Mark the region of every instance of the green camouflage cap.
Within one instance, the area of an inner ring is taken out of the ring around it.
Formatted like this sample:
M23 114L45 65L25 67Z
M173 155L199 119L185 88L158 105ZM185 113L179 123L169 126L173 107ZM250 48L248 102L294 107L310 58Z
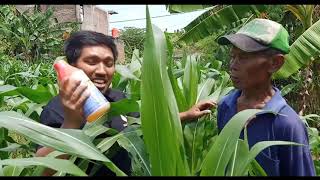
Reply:
M243 26L239 31L234 34L227 35L223 36L218 39L218 43L222 45L232 44L238 48L246 52L254 52L264 50L269 48L273 48L281 51L286 54L289 53L289 35L286 29L280 24L276 22L266 19L262 19L256 18L251 21Z

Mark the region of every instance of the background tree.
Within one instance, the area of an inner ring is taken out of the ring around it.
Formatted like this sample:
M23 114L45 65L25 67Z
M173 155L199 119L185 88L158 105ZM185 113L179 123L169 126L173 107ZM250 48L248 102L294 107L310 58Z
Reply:
M134 49L138 49L141 52L143 52L144 48L145 32L146 32L145 28L126 27L123 28L125 29L121 29L120 32L120 39L124 42L125 48L124 46L125 53L125 57L131 58L133 53ZM125 60L128 61L130 61L130 59Z

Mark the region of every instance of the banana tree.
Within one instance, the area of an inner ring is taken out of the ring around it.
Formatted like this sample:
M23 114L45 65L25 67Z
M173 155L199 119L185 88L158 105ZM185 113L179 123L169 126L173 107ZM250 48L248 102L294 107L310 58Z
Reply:
M291 46L289 54L285 58L285 63L281 69L275 74L275 78L287 78L292 74L298 71L300 68L305 67L311 64L313 60L317 59L319 55L320 51L320 47L318 42L316 41L320 35L318 31L319 25L318 20L314 25L312 16L314 8L314 5L289 5L285 6L288 12L289 10L302 24L302 29L301 33Z
M299 76L303 78L300 99L302 99L299 104L299 114L303 115L306 112L313 113L317 112L319 102L317 100L315 101L313 97L319 97L319 92L320 86L316 78L319 74L319 62L320 48L318 40L320 36L320 32L318 30L320 26L319 22L313 15L315 9L314 5L287 5L286 7L288 12L292 13L300 22L302 25L300 29L297 29L298 36L293 43L290 48L290 52L285 57L285 62L282 68L275 74L274 78L286 78L290 77L293 73L299 72ZM313 24L314 20L316 22Z
M206 12L195 19L184 28L186 32L179 39L188 42L195 42L216 32L218 37L221 31L220 35L228 33L227 25L236 24L241 25L252 18L258 16L266 10L268 6L260 5L255 6L253 5L248 6L246 5L229 5L231 6L222 7L216 6ZM313 24L313 15L314 5L286 5L286 10L292 13L301 21L303 29L301 36L299 36L291 46L291 51L286 57L284 66L275 74L274 78L286 78L297 71L301 68L306 66L319 56L320 49L317 41L319 34L318 30L319 26L317 22ZM174 5L176 10L177 9L183 10L184 5ZM167 9L175 12L171 7L171 5L167 5ZM201 8L201 6L196 6L193 10Z
M36 59L43 58L50 59L51 55L56 56L61 54L62 47L64 39L62 37L64 32L71 32L77 29L78 23L71 22L69 23L55 23L52 17L53 15L53 9L49 8L46 12L43 13L36 9L33 13L28 13L28 11L21 13L12 5L4 5L0 7L0 31L2 34L1 39L5 45L9 47L5 50L8 54L12 54L17 57L21 59L30 61Z
M253 17L257 17L260 13L265 11L268 7L264 5L233 5L223 6L217 5L210 9L205 12L201 15L195 19L184 28L185 32L179 39L188 43L197 41L206 37L210 35L215 34L219 37L219 34L227 32L231 29L236 28L240 26L244 23L249 20ZM178 8L179 5L175 5L172 8L171 5L167 5L167 9L171 10L173 8L179 9ZM185 5L180 5L181 12L184 9ZM194 10L201 8L196 6Z

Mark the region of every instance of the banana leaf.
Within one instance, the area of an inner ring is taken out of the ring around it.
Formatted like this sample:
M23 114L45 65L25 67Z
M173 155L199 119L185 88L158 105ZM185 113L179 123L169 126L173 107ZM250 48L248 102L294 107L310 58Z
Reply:
M225 33L227 29L238 27L244 23L250 18L254 15L258 15L267 9L267 5L230 5L219 9L215 8L208 10L210 13L205 12L207 15L207 17L201 15L196 19L184 28L187 31L178 39L188 43L195 42L208 36L214 34L219 34L223 31Z
M139 168L135 166L139 166L142 170L143 174L139 174L145 176L151 176L151 174L150 163L146 152L144 143L142 139L140 137L142 133L140 129L132 126L127 128L126 128L120 137L117 141L119 145L125 149L131 154L131 158L132 164L133 164L132 169L137 168Z
M319 59L320 51L320 20L319 20L309 28L300 36L298 38L295 42L291 45L289 55L288 53L285 57L285 62L281 69L274 74L274 78L277 79L283 78L287 78L291 75L296 72L301 68L305 67L310 64L314 59L318 60Z
M231 158L237 144L238 139L243 128L247 120L252 117L256 114L262 112L262 110L250 109L246 109L248 110L241 111L232 117L230 121L227 123L218 136L209 151L203 162L200 175L203 176L221 176L225 175L227 165Z
M203 9L213 6L211 5L166 5L166 9L171 13L175 13L190 12L201 9Z

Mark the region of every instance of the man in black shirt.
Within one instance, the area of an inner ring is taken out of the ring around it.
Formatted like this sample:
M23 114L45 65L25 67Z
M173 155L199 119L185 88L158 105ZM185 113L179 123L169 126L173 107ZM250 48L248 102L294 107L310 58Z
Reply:
M113 102L126 98L124 93L110 88L109 87L112 81L113 74L115 73L115 64L118 54L113 38L97 32L89 31L80 31L71 35L65 43L64 50L68 63L84 71L85 73L106 98L108 101ZM58 82L59 86L59 95L53 98L43 110L40 117L40 122L51 127L62 128L82 129L85 123L82 110L84 102L88 97L89 95L86 84L81 84L81 80L72 77L64 78ZM214 102L208 101L204 101L197 104L185 112L179 113L181 121L195 119L208 113L207 109L211 108L215 105ZM121 170L130 175L130 159L124 150L118 152L112 160ZM111 119L110 124L104 124L121 132L125 127L125 122L119 115ZM40 147L35 155L40 156L45 156L54 150L53 148L45 147ZM98 171L97 175L115 175L109 170ZM55 172L47 168L43 175L51 175ZM130 114L133 116L138 117L140 113L134 112ZM66 155L60 158L68 158Z

